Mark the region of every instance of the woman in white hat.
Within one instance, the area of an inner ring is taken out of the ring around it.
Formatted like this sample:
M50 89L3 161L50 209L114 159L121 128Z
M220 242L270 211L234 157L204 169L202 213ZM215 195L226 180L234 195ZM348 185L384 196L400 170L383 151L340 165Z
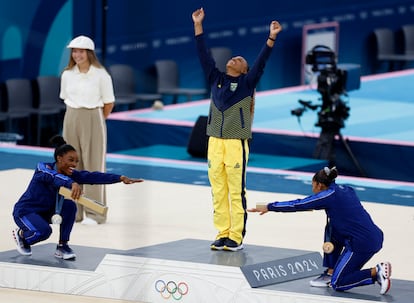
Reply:
M94 42L87 36L78 36L71 41L67 47L72 50L69 61L61 76L61 85L60 98L64 100L66 108L63 124L63 137L68 142L78 151L79 157L78 169L83 170L106 172L106 154L107 140L106 119L112 111L115 99L112 80L109 74L99 61L96 55ZM77 222L81 221L85 224L105 223L106 218L78 205L78 210L76 218ZM83 189L85 195L106 205L105 187L101 185L85 185Z

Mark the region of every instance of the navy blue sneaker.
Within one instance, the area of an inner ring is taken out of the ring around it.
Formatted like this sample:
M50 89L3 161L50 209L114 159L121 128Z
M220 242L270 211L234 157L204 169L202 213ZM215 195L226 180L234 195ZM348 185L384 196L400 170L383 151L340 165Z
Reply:
M228 238L226 241L225 241L223 250L230 251L235 251L242 250L243 248L243 244L241 243L239 244L233 240Z
M73 259L77 258L76 257L76 255L74 252L67 244L62 244L64 245L57 245L57 247L55 253L55 257L58 258L66 260Z
M223 250L224 248L225 241L229 238L221 238L216 240L211 244L211 247L210 245L211 250Z

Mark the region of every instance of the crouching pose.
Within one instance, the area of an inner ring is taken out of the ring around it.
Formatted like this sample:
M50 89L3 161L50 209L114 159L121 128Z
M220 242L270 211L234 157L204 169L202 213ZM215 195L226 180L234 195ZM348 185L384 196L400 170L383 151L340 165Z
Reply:
M282 212L289 212L313 210L325 210L327 217L327 225L325 229L325 240L327 245L324 249L323 265L328 269L319 277L310 282L311 286L318 287L331 287L338 291L344 291L355 287L373 284L378 281L380 288L380 293L384 294L388 292L391 286L391 264L387 262L378 263L374 268L361 269L382 247L383 241L383 232L373 221L368 213L363 207L353 188L343 185L336 185L335 180L338 175L337 169L325 167L314 175L312 182L312 190L314 194L302 199L280 202L275 202L264 205L259 205L247 211L258 212L262 215L269 211Z
M31 245L45 240L49 238L52 232L51 224L52 222L52 217L58 217L60 222L60 230L59 241L55 253L55 257L65 259L74 259L76 256L72 249L68 246L68 243L75 220L77 208L75 202L69 199L65 199L59 193L59 188L62 186L72 190L72 197L75 201L80 198L82 191L80 184L111 184L121 182L126 184L130 184L144 181L141 179L133 179L122 175L98 172L80 171L75 169L79 160L77 152L71 145L67 144L61 136L55 136L51 141L56 147L54 154L54 163L38 163L33 176L27 189L23 194L14 207L13 214L14 220L18 228L12 231L17 247L18 253L28 256L32 254Z

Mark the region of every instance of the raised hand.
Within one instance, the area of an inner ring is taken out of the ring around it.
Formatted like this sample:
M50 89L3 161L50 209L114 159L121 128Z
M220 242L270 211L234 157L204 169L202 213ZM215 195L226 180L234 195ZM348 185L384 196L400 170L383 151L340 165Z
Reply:
M201 9L198 9L192 13L192 18L194 23L202 23L204 19L205 15L203 8L199 8Z
M270 36L275 37L278 33L282 31L282 26L280 25L278 21L272 21L270 25Z

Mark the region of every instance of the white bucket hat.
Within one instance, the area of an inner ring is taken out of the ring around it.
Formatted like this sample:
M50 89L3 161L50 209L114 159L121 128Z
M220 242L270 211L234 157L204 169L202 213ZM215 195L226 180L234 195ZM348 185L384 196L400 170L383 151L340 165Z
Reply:
M75 38L68 44L67 48L74 48L85 49L94 50L95 48L94 42L88 37L82 35Z

